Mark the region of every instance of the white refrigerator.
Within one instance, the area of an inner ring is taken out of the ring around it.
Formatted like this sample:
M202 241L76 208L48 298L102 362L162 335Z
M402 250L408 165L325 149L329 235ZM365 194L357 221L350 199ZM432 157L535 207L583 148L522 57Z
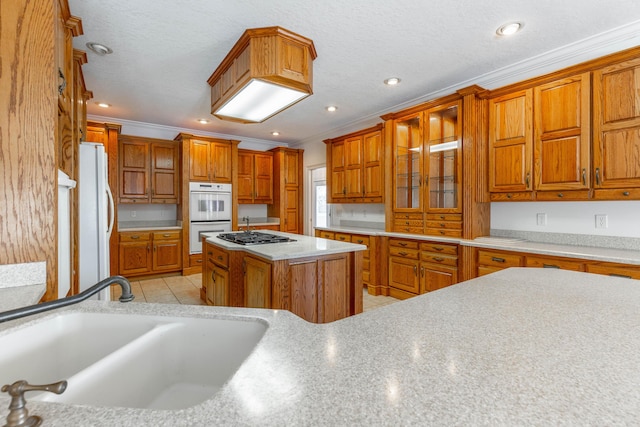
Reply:
M99 143L80 143L79 150L78 195L79 211L78 226L79 280L80 293L110 275L110 267L109 240L113 229L114 219L114 205L113 198L108 182L107 154L103 145ZM110 301L110 290L106 288L93 298Z

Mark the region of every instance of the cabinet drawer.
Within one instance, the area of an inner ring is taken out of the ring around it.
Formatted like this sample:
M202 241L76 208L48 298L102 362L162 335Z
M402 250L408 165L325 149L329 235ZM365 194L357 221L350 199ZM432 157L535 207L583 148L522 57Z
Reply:
M424 234L424 230L422 226L417 227L403 226L394 225L393 231L402 233L415 234Z
M553 268L577 271L585 271L584 263L576 260L569 260L554 258L531 256L526 255L526 267Z
M394 220L423 220L423 217L424 218L422 213L395 213L394 216Z
M478 253L478 264L484 266L491 266L500 268L515 267L522 266L523 262L523 256L517 254L479 250Z
M435 235L449 237L461 237L462 235L462 230L460 229L452 229L430 228L426 228L425 230L425 234L431 235Z
M322 238L329 239L333 240L335 236L335 233L327 231L320 231L319 233L319 237Z
M119 238L121 242L130 242L145 241L149 241L150 239L150 233L146 232L123 232L119 233Z
M434 254L427 252L422 252L421 256L421 260L428 263L435 264L452 266L457 267L458 260L457 256L447 256L438 254Z
M458 250L457 246L443 244L433 243L420 243L420 248L422 251L429 252L432 254L440 254L453 255L457 256L457 250Z
M490 201L515 201L534 200L534 192L513 192L511 193L490 193Z
M426 227L428 228L439 229L461 229L462 227L462 222L458 221L427 221L426 223Z
M502 270L502 269L503 268L478 266L478 270L477 275L478 277L493 273Z
M403 248L416 249L418 249L419 245L420 244L416 241L411 241L400 239L389 239L389 245Z
M393 246L389 247L389 252L391 256L396 256L411 259L415 259L416 261L419 257L419 251L416 249L411 249Z
M206 248L207 254L206 252L206 257L213 262L223 267L228 267L229 263L228 256L227 252L213 245L207 245Z
M351 241L352 243L361 244L368 246L369 246L370 242L370 238L369 236L357 235L352 235Z
M169 230L165 231L153 232L153 239L156 240L177 240L181 239L181 234L183 233L179 230Z
M572 191L538 191L536 194L536 200L543 201L568 200L590 200L591 190L574 190Z
M586 271L590 273L600 274L612 276L617 277L622 277L635 279L640 280L640 266L624 265L602 263L602 264L595 263L593 264L586 264Z
M461 222L462 220L462 215L460 214L435 214L431 213L426 215L427 222L428 221L454 221Z
M203 265L203 258L204 258L203 254L194 254L189 256L189 266L192 267L198 267Z
M395 219L394 222L394 226L397 227L423 227L424 222L421 220L398 219Z
M350 234L340 233L336 233L335 236L334 240L348 242L352 241L351 240L351 236Z
M593 197L596 200L640 200L640 189L636 188L627 188L623 189L595 189Z

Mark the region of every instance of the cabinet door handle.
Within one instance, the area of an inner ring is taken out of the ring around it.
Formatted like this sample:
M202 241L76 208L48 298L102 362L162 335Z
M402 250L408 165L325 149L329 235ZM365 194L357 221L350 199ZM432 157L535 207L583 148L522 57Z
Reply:
M560 267L558 265L546 264L543 263L543 268L549 268L560 269Z
M408 253L407 253L403 251L404 252L399 252L399 255L404 256L408 255Z
M597 185L599 186L600 184L600 172L599 168L596 168L595 172L596 184Z
M340 237L339 239L342 241L346 240L345 239L345 237Z
M216 283L215 270L214 268L212 271L212 277L213 283Z
M582 173L582 177L583 185L587 186L586 179L586 170L587 169L583 168Z
M496 257L492 257L491 260L495 262L504 263L506 260L503 258Z
M244 275L246 275L246 260L243 260L242 265L243 276Z
M213 255L212 251L208 251L207 254L212 256Z
M133 240L139 239L141 237L138 235L133 235L129 237Z
M530 175L529 171L526 175L525 181L526 185L526 188L529 189L530 183Z
M363 240L362 239L358 239L357 242L357 243L362 244L363 242Z
M443 251L445 249L442 247L432 247L433 250L439 251Z
M163 234L163 237L169 237L172 235L170 234L167 233Z
M563 198L564 197L563 193L559 193L556 195L560 198Z
M444 261L444 258L438 257L433 257L432 259L437 262L441 262Z
M154 252L157 252L157 245L154 245Z
M148 243L147 247L147 251L150 252L150 246Z
M425 271L424 267L421 267L421 277L424 277L425 275Z
M414 265L413 267L414 271L414 275L418 276L417 275L417 266Z
M223 257L220 255L219 256L218 254L217 259L221 261L223 260Z
M204 262L200 259L196 260L196 263L200 263Z
M406 247L407 245L407 243L405 242L399 242L399 245L403 247Z

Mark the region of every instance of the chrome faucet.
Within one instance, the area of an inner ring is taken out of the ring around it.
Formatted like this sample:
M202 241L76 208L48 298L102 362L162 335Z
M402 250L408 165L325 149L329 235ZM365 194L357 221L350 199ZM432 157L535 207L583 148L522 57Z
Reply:
M69 297L33 305L11 310L0 313L0 323L3 322L20 318L67 306L83 301L96 294L107 287L113 284L118 284L122 288L122 292L119 301L124 303L132 301L135 298L131 291L131 286L129 281L125 278L121 276L111 276L101 281L80 293Z
M248 216L244 216L242 219L242 221L246 221L246 232L250 232L250 217Z

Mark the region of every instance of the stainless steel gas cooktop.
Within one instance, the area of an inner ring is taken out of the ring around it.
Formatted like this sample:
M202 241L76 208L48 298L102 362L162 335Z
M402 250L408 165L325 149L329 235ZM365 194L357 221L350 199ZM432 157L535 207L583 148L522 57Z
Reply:
M244 245L251 245L275 243L290 242L296 240L284 236L258 232L238 232L234 233L226 233L218 234L217 237L223 240Z

